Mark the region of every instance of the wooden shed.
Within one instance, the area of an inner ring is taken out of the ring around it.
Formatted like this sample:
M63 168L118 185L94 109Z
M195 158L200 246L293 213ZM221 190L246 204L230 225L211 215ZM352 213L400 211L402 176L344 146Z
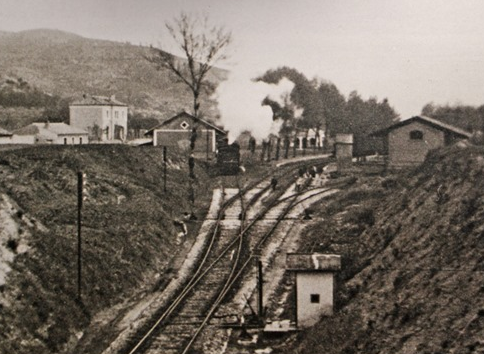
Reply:
M396 169L415 166L421 164L430 150L449 145L458 140L470 138L471 133L451 125L447 124L435 119L424 116L414 116L414 117L401 121L386 128L375 132L369 136L384 137L387 154L387 167L391 169Z

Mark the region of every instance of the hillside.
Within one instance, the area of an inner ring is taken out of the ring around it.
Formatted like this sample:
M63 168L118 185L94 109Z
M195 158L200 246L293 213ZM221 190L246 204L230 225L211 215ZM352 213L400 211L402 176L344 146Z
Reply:
M0 151L0 292L0 353L51 353L66 350L70 344L75 344L89 325L102 313L109 329L109 320L134 297L163 285L172 276L171 269L176 255L185 253L191 242L179 242L173 221L190 209L186 187L188 180L187 161L169 153L167 191L163 191L162 174L162 150L155 147L134 148L125 146L99 145L70 147L58 146L31 147L20 150ZM82 236L83 261L82 302L77 302L77 173L81 169L86 175L86 198L84 202ZM205 168L196 164L196 210L207 208L211 195L211 185L204 172ZM188 241L194 239L198 223L190 223ZM96 321L95 331L102 334L103 327Z
M77 35L56 30L40 29L15 33L3 32L0 36L0 80L21 78L32 86L51 94L71 99L85 93L97 95L116 95L117 99L126 103L133 109L147 116L154 116L158 118L167 118L184 109L190 112L193 98L184 85L178 83L172 74L164 70L159 71L142 57L150 48L125 43L85 38ZM215 117L214 104L206 96L202 102L202 110L210 117ZM226 71L214 68L209 79L218 82L226 77Z
M338 198L321 206L319 216L325 219L307 233L302 251L307 252L316 251L342 254L343 271L338 275L337 310L334 317L322 319L320 323L310 330L290 339L277 351L287 353L395 353L482 353L484 349L484 287L482 283L484 268L484 149L467 143L460 144L435 152L428 157L423 167L411 172L383 178L359 176L353 187L340 194Z

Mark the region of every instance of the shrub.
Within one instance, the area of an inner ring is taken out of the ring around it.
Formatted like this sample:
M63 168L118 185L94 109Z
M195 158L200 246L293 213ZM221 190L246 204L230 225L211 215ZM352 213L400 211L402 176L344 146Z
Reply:
M479 131L477 131L471 136L470 141L472 144L477 145L484 145L484 136L483 132Z
M18 241L14 239L9 239L7 242L7 248L11 249L14 252L16 252L18 247Z
M347 221L356 224L360 226L362 225L366 225L370 226L374 225L375 221L374 211L373 208L367 207L363 208L360 208L355 210L349 211L347 217Z
M357 220L359 223L363 223L370 226L374 225L375 221L374 212L374 210L370 208L366 208L362 210L361 211L358 216Z
M396 180L397 179L391 178L387 178L381 182L381 186L386 189L395 189L398 184Z

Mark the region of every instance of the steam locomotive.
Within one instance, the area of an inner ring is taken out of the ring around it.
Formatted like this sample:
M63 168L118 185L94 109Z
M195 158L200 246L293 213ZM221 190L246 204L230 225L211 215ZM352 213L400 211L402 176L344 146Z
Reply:
M239 173L240 155L240 148L239 144L235 143L229 144L225 141L218 145L216 164L216 168L219 175L235 175Z

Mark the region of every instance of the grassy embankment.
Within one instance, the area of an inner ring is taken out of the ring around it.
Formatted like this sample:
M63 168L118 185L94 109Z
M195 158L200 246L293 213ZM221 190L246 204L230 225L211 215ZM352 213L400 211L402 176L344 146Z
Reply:
M2 245L14 258L1 264L12 269L7 275L5 284L0 286L0 353L50 353L65 350L89 325L95 316L145 291L153 291L163 287L173 274L171 269L174 256L186 250L195 236L199 223L195 222L189 225L189 237L185 243L178 245L173 220L192 208L188 199L188 167L187 160L169 152L167 192L163 191L162 149L150 147L102 146L39 146L0 152L0 186L1 206L12 210L1 210L14 230L2 230ZM87 181L87 192L83 207L82 248L83 269L82 276L82 303L77 300L77 171L84 171ZM202 163L196 163L196 170L194 211L201 220L210 200L212 187L220 182L208 175Z
M432 153L423 166L414 170L393 175L366 177L359 175L355 184L318 207L316 217L321 220L308 230L301 252L337 253L342 255L342 271L337 275L336 312L333 317L323 319L313 328L288 338L281 343L275 352L298 353L470 353L484 350L484 302L482 280L484 268L484 152L483 148L464 143Z

